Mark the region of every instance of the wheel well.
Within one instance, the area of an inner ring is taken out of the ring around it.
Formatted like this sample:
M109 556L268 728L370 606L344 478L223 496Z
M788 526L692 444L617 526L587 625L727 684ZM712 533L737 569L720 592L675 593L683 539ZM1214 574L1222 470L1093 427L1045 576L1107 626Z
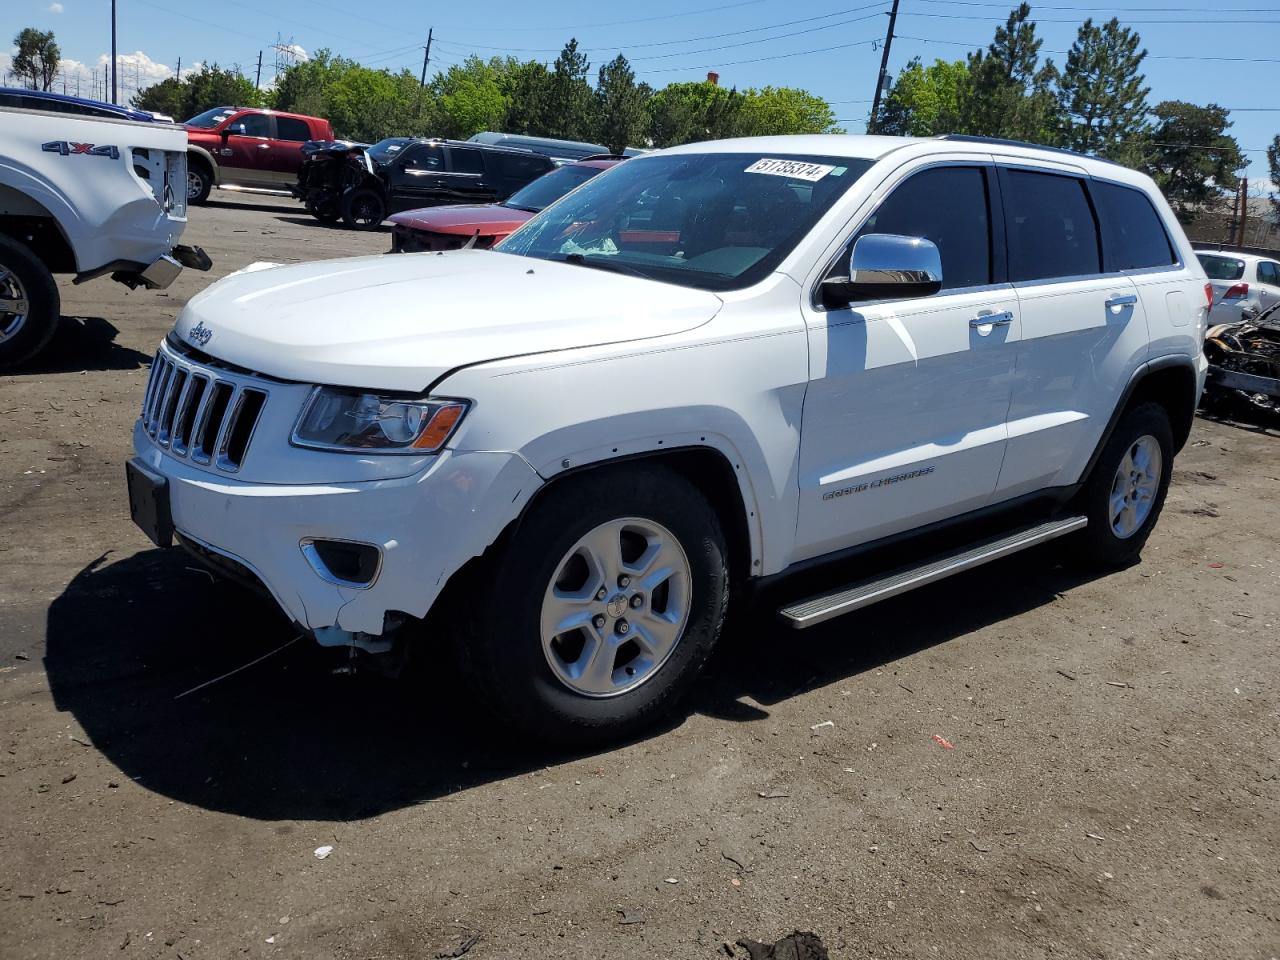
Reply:
M209 175L211 179L215 179L214 166L204 154L194 151L188 151L188 167L199 166L203 168Z
M0 215L0 233L25 246L53 273L75 273L77 269L74 252L54 219L50 216L24 215Z
M1155 402L1165 408L1172 428L1175 452L1180 451L1187 441L1193 424L1196 405L1196 376L1191 367L1182 363L1154 370L1145 375L1133 390L1126 407L1131 408L1145 402Z
M722 453L710 448L691 447L660 451L588 464L561 473L539 487L520 513L481 554L470 559L450 577L425 617L427 634L450 634L456 629L455 613L460 604L476 587L477 578L484 576L485 568L504 552L519 528L524 517L548 491L557 485L602 469L639 462L660 464L679 474L700 490L716 512L729 550L731 582L739 586L746 583L752 569L750 538L748 524L754 515L746 509L733 465Z

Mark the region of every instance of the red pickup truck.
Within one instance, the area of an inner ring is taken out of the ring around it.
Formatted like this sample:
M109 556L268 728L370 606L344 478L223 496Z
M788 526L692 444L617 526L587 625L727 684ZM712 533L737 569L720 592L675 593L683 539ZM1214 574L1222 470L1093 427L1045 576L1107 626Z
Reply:
M234 186L286 190L295 182L302 159L301 146L307 140L333 140L332 125L325 119L264 109L228 107L210 109L186 121L184 125L188 133L188 202L194 204L204 204L213 186Z

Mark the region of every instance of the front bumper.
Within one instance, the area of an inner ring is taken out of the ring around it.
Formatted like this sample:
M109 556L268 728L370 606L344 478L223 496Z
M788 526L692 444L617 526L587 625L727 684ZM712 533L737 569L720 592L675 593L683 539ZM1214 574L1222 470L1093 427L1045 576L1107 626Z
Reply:
M182 543L230 562L227 567L256 578L295 624L310 632L330 628L381 636L389 612L424 617L454 572L489 546L542 482L525 460L511 453L444 451L417 474L404 478L333 484L263 484L232 479L174 459L155 444L139 424L135 425L134 447L140 461L167 478L173 527ZM376 545L380 555L376 577L365 587L342 585L314 566L307 545L317 539Z

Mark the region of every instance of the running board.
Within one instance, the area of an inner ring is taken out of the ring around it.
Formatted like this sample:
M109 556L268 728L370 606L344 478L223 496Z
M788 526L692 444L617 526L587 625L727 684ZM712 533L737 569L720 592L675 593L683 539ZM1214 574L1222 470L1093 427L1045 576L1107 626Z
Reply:
M980 542L961 551L943 555L917 566L901 568L886 576L854 583L836 591L781 608L779 614L796 629L804 629L889 598L1063 536L1084 528L1089 523L1086 516L1074 516L1028 527L997 539Z

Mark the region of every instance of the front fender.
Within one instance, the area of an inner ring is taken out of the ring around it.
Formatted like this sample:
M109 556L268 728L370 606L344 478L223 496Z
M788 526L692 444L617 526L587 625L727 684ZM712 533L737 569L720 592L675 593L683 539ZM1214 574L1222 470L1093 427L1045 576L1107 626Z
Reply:
M196 144L188 143L188 154L197 156L206 161L212 172L214 186L220 185L221 180L220 167L216 158L209 150L202 146Z

